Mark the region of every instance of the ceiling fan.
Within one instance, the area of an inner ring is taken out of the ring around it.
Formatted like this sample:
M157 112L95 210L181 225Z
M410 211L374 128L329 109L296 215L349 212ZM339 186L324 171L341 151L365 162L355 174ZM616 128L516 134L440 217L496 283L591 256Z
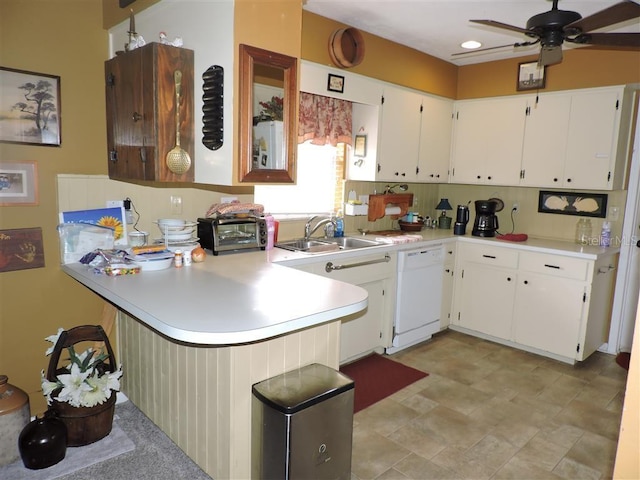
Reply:
M558 9L558 0L553 0L552 10L535 15L528 20L525 28L515 26L492 20L470 20L471 22L493 27L505 29L525 34L535 40L453 54L454 56L502 48L510 46L517 47L531 46L539 43L541 47L538 64L543 66L556 64L562 62L562 45L564 41L579 44L599 46L635 47L640 49L640 33L590 33L595 30L625 21L640 17L640 4L630 0L624 0L609 7L584 18L577 12L562 10Z

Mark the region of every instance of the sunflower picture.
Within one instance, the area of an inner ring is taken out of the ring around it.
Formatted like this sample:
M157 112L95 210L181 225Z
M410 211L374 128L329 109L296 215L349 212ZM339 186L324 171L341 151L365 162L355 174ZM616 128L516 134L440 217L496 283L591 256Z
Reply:
M104 216L98 220L97 225L106 227L110 228L114 230L114 239L117 240L123 237L123 226L122 222L115 217L111 216Z
M109 228L114 231L114 245L127 245L127 234L124 207L108 207L110 208L95 209L74 211L60 212L60 223L87 223Z

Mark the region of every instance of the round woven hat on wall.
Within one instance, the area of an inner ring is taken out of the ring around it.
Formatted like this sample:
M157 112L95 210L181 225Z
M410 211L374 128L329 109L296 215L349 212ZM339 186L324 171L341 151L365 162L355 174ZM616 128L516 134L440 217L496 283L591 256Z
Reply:
M336 66L343 68L348 68L353 67L361 63L364 57L365 49L364 39L360 31L354 28L350 27L335 30L330 36L328 48L331 59Z

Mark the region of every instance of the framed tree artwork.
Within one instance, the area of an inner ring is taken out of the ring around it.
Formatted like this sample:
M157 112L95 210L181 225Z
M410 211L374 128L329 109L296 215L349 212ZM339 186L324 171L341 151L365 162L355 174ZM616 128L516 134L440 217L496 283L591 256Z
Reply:
M11 143L20 143L47 146L60 146L61 138L60 77L41 73L32 72L4 67L0 67L0 83L3 87L0 91L0 142Z

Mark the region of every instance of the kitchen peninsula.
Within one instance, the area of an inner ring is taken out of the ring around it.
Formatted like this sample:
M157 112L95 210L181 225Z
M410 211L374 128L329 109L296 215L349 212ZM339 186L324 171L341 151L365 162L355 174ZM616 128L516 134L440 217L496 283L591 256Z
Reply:
M125 368L121 391L213 478L250 478L251 386L257 382L310 363L319 363L338 369L340 318L359 312L367 306L367 292L362 288L271 263L267 251L218 257L208 256L205 262L181 268L116 277L95 274L86 265L72 264L61 267L65 272L119 308L118 331L118 359Z
M118 325L119 360L124 364L123 392L213 478L250 478L251 384L314 362L338 368L343 318L358 315L367 305L366 289L302 271L306 265L323 264L339 255L342 263L356 262L376 252L393 258L400 250L436 244L456 245L456 271L495 273L508 270L505 277L514 290L499 290L495 281L485 289L473 286L470 291L494 292L501 311L510 312L527 306L532 301L558 308L571 323L556 322L554 315L535 317L517 315L528 322L516 322L506 313L504 324L509 333L502 336L492 330L497 322L484 323L484 317L469 317L465 291L475 277L470 274L456 277L453 308L463 314L441 324L441 328L451 328L565 361L580 360L606 342L613 277L619 249L578 245L571 242L533 238L521 243L468 236L455 236L449 231L427 229L422 232L423 242L378 245L351 252L307 254L278 249L207 257L205 263L130 276L110 277L94 274L85 266L74 264L61 267L68 274L121 309ZM578 312L567 311L568 299L544 290L524 290L548 284L540 279L548 280L554 291L561 292L567 283L578 291ZM488 262L505 258L512 263L492 266ZM573 345L573 353L566 353L565 345ZM548 346L539 342L559 338ZM576 339L582 343L575 354ZM535 299L544 294L545 303Z

